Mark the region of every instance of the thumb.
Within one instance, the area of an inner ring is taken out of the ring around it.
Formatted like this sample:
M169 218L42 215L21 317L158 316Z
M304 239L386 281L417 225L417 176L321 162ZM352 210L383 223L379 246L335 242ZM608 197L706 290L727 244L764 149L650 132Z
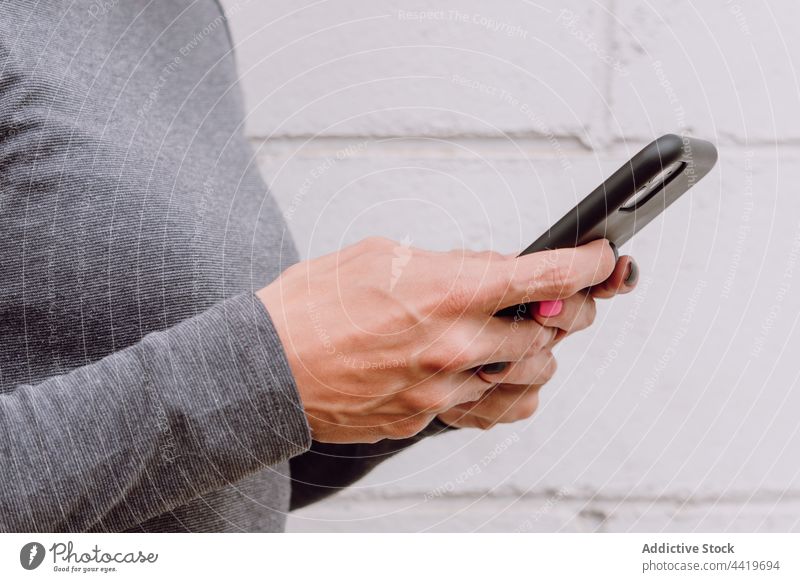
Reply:
M507 269L506 273L497 273L493 280L497 282L485 290L487 303L495 310L523 303L567 298L582 290L605 281L612 274L616 261L615 252L607 240L600 239L579 247L538 252L519 257L510 263L504 261L492 268L497 269Z

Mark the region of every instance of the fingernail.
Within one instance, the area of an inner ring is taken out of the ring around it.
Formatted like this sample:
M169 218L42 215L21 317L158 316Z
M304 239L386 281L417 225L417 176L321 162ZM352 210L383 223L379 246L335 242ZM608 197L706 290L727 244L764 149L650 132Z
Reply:
M505 370L507 366L507 362L497 362L484 365L480 367L480 371L487 374L495 374L500 373Z
M637 282L639 274L639 269L637 264L635 260L631 259L628 270L628 274L624 281L626 286L633 286Z
M562 310L563 306L563 300L555 300L553 301L542 301L537 304L537 308L539 316L548 317L554 317L560 314Z
M617 247L613 242L609 240L609 245L614 253L615 259L615 264L617 263L616 262L619 258L619 253Z

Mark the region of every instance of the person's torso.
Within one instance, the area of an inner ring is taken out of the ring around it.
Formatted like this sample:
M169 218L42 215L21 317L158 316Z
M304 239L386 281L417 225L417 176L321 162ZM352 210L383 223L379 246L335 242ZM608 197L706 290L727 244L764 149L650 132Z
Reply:
M166 329L229 296L263 287L297 258L277 208L259 176L252 151L242 134L243 113L226 21L213 0L144 0L49 2L0 0L0 221L3 238L0 253L0 391L63 373L133 344L150 332ZM283 465L202 497L139 528L147 530L281 530L290 490Z

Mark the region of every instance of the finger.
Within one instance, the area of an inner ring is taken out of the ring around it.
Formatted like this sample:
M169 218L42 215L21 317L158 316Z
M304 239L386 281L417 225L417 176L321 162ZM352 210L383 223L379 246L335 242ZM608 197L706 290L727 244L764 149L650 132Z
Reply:
M480 290L475 296L479 307L493 314L504 308L524 303L565 298L575 294L580 290L591 287L606 280L613 270L615 260L613 251L607 240L603 239L572 249L562 249L535 253L519 257L513 260L495 261L487 270L487 275L480 283Z
M554 327L547 327L533 320L510 321L503 318L490 318L475 332L474 349L469 350L471 357L466 363L469 368L496 362L513 362L526 359L541 351L551 344L558 330Z
M441 395L436 401L436 405L429 409L435 412L441 413L464 404L481 400L489 392L496 387L496 383L488 382L476 374L474 369L457 374L448 374L439 385L443 387L438 390Z
M639 269L635 260L630 256L627 255L620 258L615 267L611 275L604 281L594 286L590 291L592 296L599 299L607 299L619 294L629 293L635 289L638 278Z
M541 385L533 385L522 388L515 386L499 385L477 401L460 405L451 410L447 414L457 415L459 425L468 425L483 429L489 429L499 423L511 423L531 417L538 408Z
M550 350L543 350L532 356L523 360L511 362L503 369L495 373L490 373L491 369L487 371L486 367L481 368L478 372L483 379L488 382L500 384L528 385L537 384L545 384L554 376L557 370L557 361Z
M462 372L473 371L476 367L497 362L518 361L532 356L552 343L559 330L553 327L546 327L533 320L512 321L506 318L486 317L484 321L479 321L474 318L461 320L452 328L440 336L432 343L419 346L414 355L420 365L431 374L440 373L456 374Z
M439 414L467 402L473 402L482 398L486 393L494 388L497 384L486 382L473 371L457 373L441 372L429 376L427 380L411 388L401 391L399 396L386 403L382 409L385 413L399 418L412 417L422 414Z
M543 309L549 305L544 302L537 303L533 318L543 326L556 328L568 333L572 333L588 328L593 322L596 315L596 307L594 299L589 293L581 292L561 301L561 306L559 310Z

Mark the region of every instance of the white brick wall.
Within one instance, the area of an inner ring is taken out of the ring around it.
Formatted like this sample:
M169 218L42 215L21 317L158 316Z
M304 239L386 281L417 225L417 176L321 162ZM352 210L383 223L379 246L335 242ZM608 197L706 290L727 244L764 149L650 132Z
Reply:
M262 170L286 214L302 253L312 257L372 234L413 239L413 244L438 250L459 246L512 252L522 247L647 141L665 132L687 131L720 144L719 167L684 200L623 250L637 257L643 273L638 293L603 304L594 327L559 349L560 372L543 393L543 405L533 420L485 433L463 431L425 442L389 461L350 491L291 517L291 530L491 530L495 531L800 530L799 330L800 214L800 85L796 69L800 48L796 27L800 6L792 0L646 3L629 0L526 2L339 0L335 2L228 0L249 115L248 124Z

